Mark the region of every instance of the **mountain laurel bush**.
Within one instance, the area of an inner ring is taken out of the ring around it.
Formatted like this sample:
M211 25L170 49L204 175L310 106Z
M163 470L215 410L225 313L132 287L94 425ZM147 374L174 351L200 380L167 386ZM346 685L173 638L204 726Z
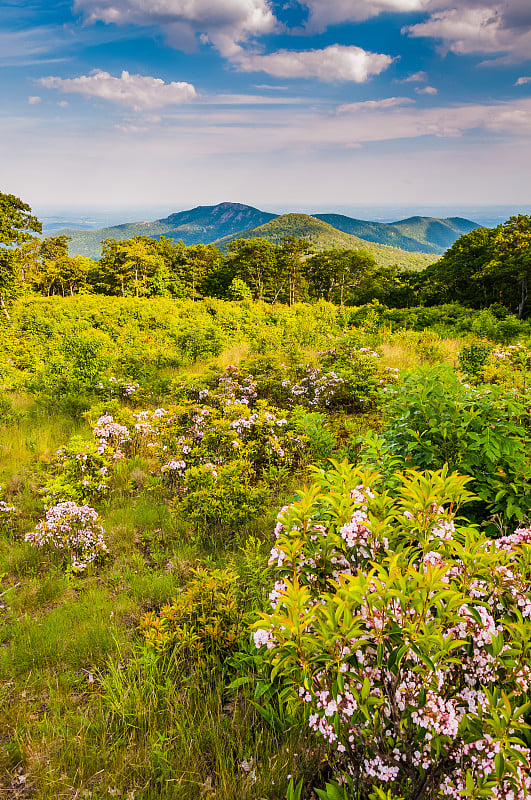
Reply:
M530 755L526 718L531 708L528 699L531 683L531 529L521 528L513 534L493 541L457 516L460 506L473 498L465 486L471 479L444 470L422 473L412 471L400 476L395 489L386 488L378 474L336 461L330 471L316 470L315 483L279 515L270 562L276 575L270 596L271 608L254 626L254 642L266 653L276 675L290 679L302 702L308 704L310 729L328 741L337 765L353 789L349 797L405 797L411 800L466 797L523 800L531 793Z

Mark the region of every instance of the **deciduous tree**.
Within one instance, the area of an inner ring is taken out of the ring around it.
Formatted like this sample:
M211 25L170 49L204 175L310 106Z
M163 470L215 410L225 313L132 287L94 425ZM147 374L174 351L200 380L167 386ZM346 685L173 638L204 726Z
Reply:
M20 271L16 248L23 243L32 239L34 233L39 233L43 230L41 224L36 217L31 214L31 207L12 194L0 193L0 304L7 319L10 320L7 305L17 293L17 289L20 285Z

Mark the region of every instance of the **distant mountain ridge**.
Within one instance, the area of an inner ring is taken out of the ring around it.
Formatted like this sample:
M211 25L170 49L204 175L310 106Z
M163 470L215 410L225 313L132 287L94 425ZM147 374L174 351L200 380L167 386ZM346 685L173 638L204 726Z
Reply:
M477 223L457 217L443 219L418 216L392 223L384 223L364 221L337 214L316 214L315 217L344 232L372 242L389 245L411 252L421 252L435 254L441 254L453 244L458 237L478 227Z
M439 257L420 252L409 252L399 248L373 242L339 230L318 217L303 214L291 213L277 217L262 225L219 239L213 243L223 251L229 243L239 238L264 238L279 245L284 237L291 236L307 239L315 251L338 248L343 249L366 249L380 266L396 264L403 269L422 269Z
M199 206L189 210L172 213L168 217L150 222L134 222L94 230L64 229L57 231L54 235L64 234L71 237L70 253L99 258L101 253L101 241L106 238L121 240L141 235L157 238L164 237L177 241L181 240L186 245L217 243L229 237L245 238L246 232L268 224L281 216L239 203L224 202L213 206ZM474 222L459 218L440 219L431 217L415 217L391 223L358 220L341 214L316 214L312 216L303 214L281 215L297 219L289 225L291 234L303 238L308 219L318 220L336 230L340 234L353 236L373 244L390 246L411 253L441 254L461 235L479 226ZM325 238L331 238L328 230Z

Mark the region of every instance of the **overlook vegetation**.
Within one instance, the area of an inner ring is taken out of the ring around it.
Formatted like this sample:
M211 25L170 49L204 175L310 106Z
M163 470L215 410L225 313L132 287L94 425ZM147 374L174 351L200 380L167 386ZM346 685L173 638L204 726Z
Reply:
M531 428L530 424L531 326L518 307L528 271L527 217L514 218L493 232L471 231L424 273L382 270L366 251L338 248L311 254L308 242L295 237L235 239L226 249L135 237L127 241L108 240L101 261L69 255L67 237L32 238L40 226L26 204L3 194L0 350L0 742L0 796L8 798L125 798L135 800L439 800L449 797L526 798L531 792L531 651ZM438 304L445 274L451 280L452 303Z

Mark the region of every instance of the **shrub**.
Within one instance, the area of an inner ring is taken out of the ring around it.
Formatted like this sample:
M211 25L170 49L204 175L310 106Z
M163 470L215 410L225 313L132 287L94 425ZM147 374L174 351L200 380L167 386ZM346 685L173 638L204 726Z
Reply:
M76 413L87 408L91 398L96 392L103 373L112 360L113 343L109 336L101 331L92 329L74 328L61 332L60 338L51 338L46 346L46 350L36 370L36 375L30 386L37 396L50 405L57 406Z
M48 506L61 501L71 500L83 504L101 499L103 495L107 493L110 476L110 461L102 454L98 452L97 445L93 442L84 442L78 437L73 437L68 445L59 449L55 459L55 465L58 470L58 475L47 483L44 490Z
M264 486L257 486L251 465L243 460L238 460L222 465L215 465L211 463L189 468L185 475L185 483L181 495L176 497L172 504L172 510L177 512L197 528L212 535L212 528L232 531L262 513L267 497L267 493Z
M481 376L492 352L493 348L489 342L482 340L474 341L462 348L458 355L458 361L461 371L470 376L477 377Z
M309 458L315 463L320 463L327 460L331 455L337 444L336 439L332 432L327 428L327 415L317 412L307 412L298 406L294 410L291 417L294 428L306 438Z
M391 453L403 457L407 465L417 468L440 468L446 463L463 474L474 475L473 489L482 501L476 508L476 513L481 516L488 512L501 514L507 519L522 519L531 504L531 493L528 434L520 422L526 415L525 406L511 393L494 386L473 388L461 382L451 370L437 368L426 371L413 373L405 377L400 387L390 389L385 409L386 423L382 435Z
M69 501L54 505L46 511L45 519L37 525L34 531L26 534L25 540L36 547L42 547L60 550L71 559L70 568L75 573L83 572L91 563L101 559L108 551L104 538L104 529L96 523L98 516L97 512L88 506L78 506L75 502Z
M245 617L237 584L237 575L229 569L208 571L202 567L192 571L191 580L178 597L155 613L150 612L144 615L140 623L140 630L148 646L165 655L171 653L173 658L179 662L186 662L191 666L220 666L237 648L246 633Z
M348 797L406 797L410 800L466 797L525 798L531 790L531 781L525 717L531 707L527 700L531 682L531 529L523 529L494 543L473 527L465 527L456 515L461 505L472 498L465 487L468 479L447 472L407 473L394 493L385 489L378 474L363 472L345 463L328 472L317 471L315 485L279 514L271 560L277 579L271 595L273 610L253 626L256 646L264 647L276 674L292 681L293 689L310 708L309 727L330 743L337 768L347 774L352 790Z
M228 288L227 293L229 299L236 301L252 301L252 293L246 282L239 278L234 278Z

